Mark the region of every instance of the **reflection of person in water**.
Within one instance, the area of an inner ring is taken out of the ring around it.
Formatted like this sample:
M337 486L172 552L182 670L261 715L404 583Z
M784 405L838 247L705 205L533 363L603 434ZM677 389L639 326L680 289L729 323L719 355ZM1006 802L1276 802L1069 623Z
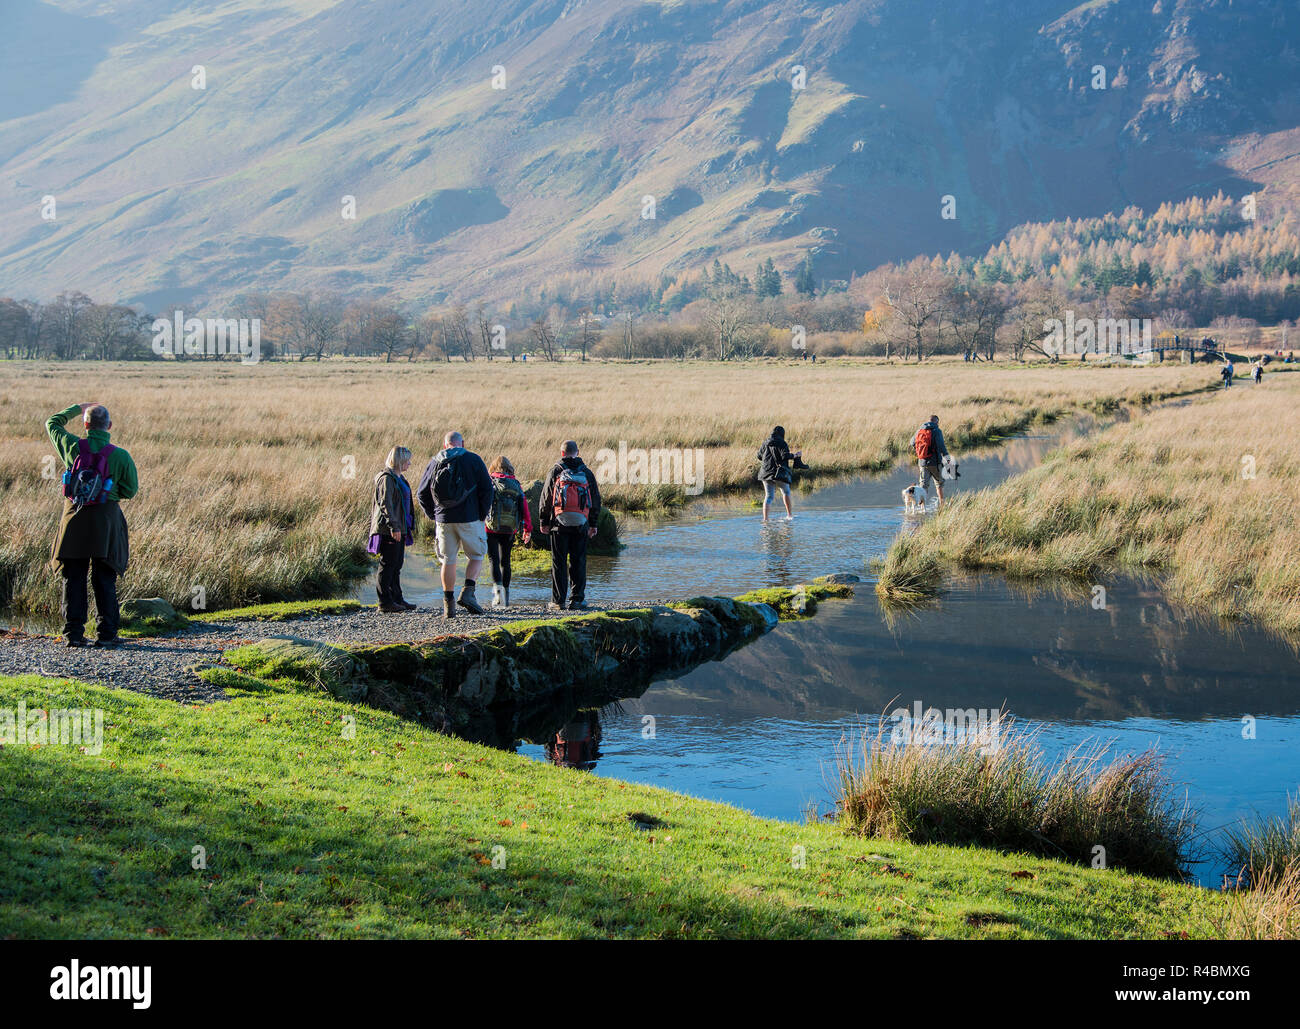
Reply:
M601 728L598 710L578 711L572 720L563 726L555 735L554 740L546 743L544 749L547 759L557 766L592 771L601 756L599 745L601 738Z
M760 536L760 544L764 556L768 574L774 584L787 584L794 581L790 569L790 563L794 554L794 539L787 525L773 525L769 523Z

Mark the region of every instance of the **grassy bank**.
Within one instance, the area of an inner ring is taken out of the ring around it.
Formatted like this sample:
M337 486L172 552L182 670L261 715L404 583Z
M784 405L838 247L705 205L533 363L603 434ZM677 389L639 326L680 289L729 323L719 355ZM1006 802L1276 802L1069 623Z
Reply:
M882 568L878 588L886 599L913 599L936 591L945 565L996 569L1017 577L1063 576L1092 582L1112 568L1159 571L1172 598L1228 618L1243 617L1282 631L1300 632L1300 455L1296 450L1300 376L1275 374L1258 387L1246 383L1181 406L1161 408L1055 452L1040 466L988 490L960 497L892 547Z
M1200 889L1011 853L865 840L827 825L800 825L760 819L733 808L548 765L433 733L380 711L262 684L226 672L231 701L193 709L121 691L33 677L0 678L0 707L90 707L104 710L104 746L97 756L70 746L3 746L0 754L0 937L486 937L1151 937L1209 934L1226 907L1223 897Z
M950 442L960 448L1015 430L1040 417L1082 407L1106 407L1192 389L1212 378L1213 369L1175 365L1152 368L916 366L840 361L810 365L781 363L587 364L575 391L572 365L548 366L545 362L393 365L341 360L316 364L242 366L212 363L59 365L8 363L0 410L0 605L42 614L57 611L57 581L45 567L60 508L58 479L42 477L51 448L42 431L46 417L75 401L99 400L114 417L114 441L130 449L141 472L141 494L124 507L132 530L132 566L121 587L126 596L161 596L185 611L196 586L204 587L208 610L272 601L334 595L353 576L371 568L364 552L372 479L394 443L414 449L417 473L450 427L463 430L471 447L487 457L508 454L524 480L543 477L565 438L576 438L590 462L601 448L700 448L703 494L753 487L756 449L773 424L782 423L819 474L835 475L887 466L904 452L914 428L932 411L941 412ZM682 488L611 484L605 491L612 506L631 510L666 505Z

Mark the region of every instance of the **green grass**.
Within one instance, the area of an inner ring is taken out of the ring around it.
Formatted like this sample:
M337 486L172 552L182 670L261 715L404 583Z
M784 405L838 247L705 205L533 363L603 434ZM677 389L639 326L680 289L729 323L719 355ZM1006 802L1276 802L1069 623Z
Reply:
M756 818L735 808L555 767L430 732L386 713L249 680L225 668L206 673L232 691L230 701L196 708L102 687L28 676L0 678L0 706L96 707L105 711L105 744L97 757L66 746L0 747L0 937L867 937L1151 937L1207 934L1224 901L1210 891L1015 854L860 839L826 824L800 825ZM795 847L803 847L807 867L794 867ZM195 868L196 847L204 848L206 868ZM637 828L647 814L662 824Z
M201 613L189 616L191 620L210 623L234 620L284 621L316 616L344 614L361 610L363 605L355 599L324 599L317 600L273 602Z
M187 627L191 620L178 611L173 617L148 616L143 618L133 618L123 615L119 629L119 635L125 638L134 638L157 637L181 631Z

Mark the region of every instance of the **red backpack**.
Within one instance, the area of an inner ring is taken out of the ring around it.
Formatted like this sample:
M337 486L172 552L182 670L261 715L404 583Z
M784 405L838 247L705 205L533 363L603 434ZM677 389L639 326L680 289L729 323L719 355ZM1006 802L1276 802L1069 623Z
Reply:
M581 527L587 525L591 510L591 492L585 468L581 467L575 470L564 467L554 483L553 504L556 524L566 527Z
M63 475L64 496L72 501L74 509L79 510L85 506L105 502L114 483L108 473L108 457L116 448L111 444L106 444L96 453L91 453L88 439L82 438L77 441L77 454L71 467Z
M936 456L936 452L933 433L928 423L921 427L915 438L914 446L917 457L923 462L932 463Z

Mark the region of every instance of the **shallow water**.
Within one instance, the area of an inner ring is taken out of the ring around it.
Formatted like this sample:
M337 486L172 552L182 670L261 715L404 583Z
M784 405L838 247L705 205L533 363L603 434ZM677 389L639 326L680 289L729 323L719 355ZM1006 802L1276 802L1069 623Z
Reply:
M1105 609L1094 609L1090 590L1018 589L996 575L956 579L935 606L890 619L879 608L864 563L912 523L903 514L899 492L913 477L912 469L847 481L796 499L796 520L762 526L755 509L723 504L702 505L678 521L628 527L628 549L617 559L594 562L589 597L620 601L738 592L758 586L794 583L841 570L864 576L854 600L824 602L813 620L787 624L722 661L703 666L602 714L597 772L734 804L766 816L793 819L830 808L836 753L845 740L858 740L864 725L901 706L1004 710L1038 732L1047 757L1057 757L1084 743L1105 743L1121 754L1157 746L1198 817L1203 836L1197 878L1217 885L1224 870L1212 851L1218 828L1255 811L1279 814L1300 786L1300 668L1293 645L1261 630L1225 625L1171 605L1153 584L1108 575ZM1085 418L1049 435L1021 437L962 463L958 490L988 486L1034 465L1060 441L1096 430L1098 422ZM525 742L520 752L545 760L542 746ZM653 719L654 736L644 736L647 715Z
M727 802L773 818L801 819L809 809L830 810L837 749L860 739L863 726L900 707L1004 709L1027 726L1040 728L1043 751L1053 758L1084 742L1105 742L1120 754L1158 747L1207 831L1254 811L1282 812L1288 791L1296 791L1300 724L1295 652L1290 646L1258 630L1230 630L1168 604L1154 587L1130 580L1108 580L1107 610L1093 610L1090 595L1027 594L992 576L957 581L938 605L892 621L883 616L869 587L851 601L823 603L811 621L787 623L726 659L653 687L604 715L597 772ZM1220 863L1209 859L1196 869L1206 883L1219 881ZM1242 738L1246 718L1253 720L1255 739ZM520 751L541 758L542 748L526 743ZM645 715L653 718L654 736L644 737Z
M619 527L621 539L628 546L617 558L590 557L588 563L588 600L619 603L682 598L697 595L733 595L763 586L790 585L833 572L864 574L864 560L884 553L897 533L925 516L904 517L900 490L916 481L915 464L901 464L888 474L854 477L793 497L794 522L775 519L764 525L755 498L761 503L762 491L756 482L754 498L692 502L682 514L664 520L630 520ZM972 490L996 484L1037 464L1052 447L1114 421L1085 417L1055 424L1048 434L1021 435L961 459L955 491ZM407 599L420 604L442 603L433 556L418 551L408 556L402 582ZM511 601L540 602L550 598L549 573L515 573ZM354 595L368 604L375 601L373 581L358 586ZM490 575L485 561L479 594L490 594Z

